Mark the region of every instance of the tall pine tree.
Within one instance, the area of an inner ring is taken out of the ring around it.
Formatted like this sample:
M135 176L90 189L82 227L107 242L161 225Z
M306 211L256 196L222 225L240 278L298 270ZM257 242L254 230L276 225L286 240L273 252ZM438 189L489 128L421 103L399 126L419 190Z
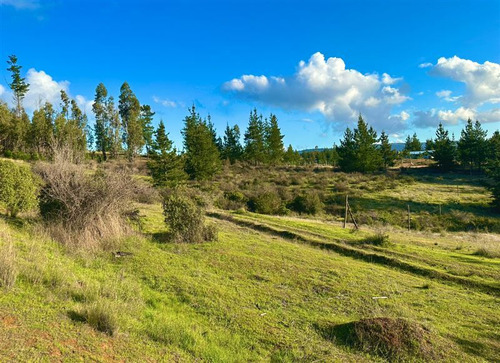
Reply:
M255 108L250 114L248 127L244 135L245 145L245 159L255 164L264 163L266 160L265 135L265 128L264 123L262 119L262 115L258 115Z
M385 170L389 167L394 165L396 157L396 151L392 149L392 147L389 141L388 135L383 131L382 132L379 139L380 143L380 151L383 162L383 166Z
M266 143L268 158L267 156L267 161L273 165L280 164L283 160L284 151L283 136L279 127L277 117L271 113L267 127L266 138Z
M449 170L453 167L455 163L456 153L456 149L455 144L449 137L448 131L444 129L442 123L440 123L436 131L436 138L433 142L433 155L434 159L437 163L438 167L443 170Z

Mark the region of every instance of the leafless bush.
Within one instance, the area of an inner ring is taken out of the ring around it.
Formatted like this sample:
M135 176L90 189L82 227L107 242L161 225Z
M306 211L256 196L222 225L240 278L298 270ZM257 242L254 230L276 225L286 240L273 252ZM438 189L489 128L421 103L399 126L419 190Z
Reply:
M41 177L45 184L42 189L40 199L40 211L52 236L56 239L68 245L92 250L99 247L103 248L103 242L119 236L126 232L127 227L122 216L132 196L131 179L125 171L105 171L100 169L95 172L87 172L84 166L73 164L69 156L64 151L54 153L53 163L41 163L37 165L36 170Z

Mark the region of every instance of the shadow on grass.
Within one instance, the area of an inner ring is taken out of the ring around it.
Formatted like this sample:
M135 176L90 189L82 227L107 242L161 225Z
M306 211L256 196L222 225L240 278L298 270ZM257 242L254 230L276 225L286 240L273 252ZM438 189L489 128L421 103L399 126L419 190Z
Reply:
M72 310L71 310L67 312L67 316L73 321L75 322L84 323L86 322L86 318L82 313Z
M466 352L473 355L477 357L481 357L487 360L495 361L495 357L487 353L490 350L485 344L478 342L468 340L456 337L451 338Z

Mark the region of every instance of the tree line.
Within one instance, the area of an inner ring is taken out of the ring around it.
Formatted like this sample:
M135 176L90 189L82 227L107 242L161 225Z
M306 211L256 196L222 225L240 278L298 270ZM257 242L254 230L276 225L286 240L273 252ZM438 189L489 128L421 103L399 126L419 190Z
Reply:
M224 160L232 163L243 161L254 165L303 164L325 164L337 166L343 171L372 172L386 169L394 165L397 158L412 151L421 151L422 145L416 134L407 137L404 150L400 155L393 148L385 131L380 135L359 116L357 126L353 130L347 128L339 145L329 149L317 149L299 152L290 145L285 149L281 130L276 115L272 114L265 118L254 109L250 112L247 129L242 136L238 125L227 125L222 136L218 136L210 115L203 119L192 105L184 119L182 152L174 148L163 122L155 129L153 125L154 113L149 104L141 104L127 82L122 83L117 104L102 82L96 88L92 110L95 116L94 127L89 126L86 115L63 89L60 93L60 103L58 108L47 102L34 111L31 121L23 107L23 100L30 86L21 75L21 67L13 54L8 61L14 105L10 110L5 103L0 103L0 150L4 155L32 159L49 158L54 145L64 145L82 156L89 155L103 161L125 155L131 161L140 154L148 156L148 165L157 185L166 184L186 179L209 179L221 169ZM440 123L436 131L436 137L425 141L425 149L431 154L439 168L446 170L461 166L470 170L495 169L492 165L499 159L500 136L497 130L489 140L479 121L468 120L457 142Z

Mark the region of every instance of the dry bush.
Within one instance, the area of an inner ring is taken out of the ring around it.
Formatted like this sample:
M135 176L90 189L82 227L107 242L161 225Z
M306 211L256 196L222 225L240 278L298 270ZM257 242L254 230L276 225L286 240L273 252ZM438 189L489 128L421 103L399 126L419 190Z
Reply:
M55 152L53 163L41 163L37 165L36 170L44 182L40 197L40 211L53 238L57 239L67 245L92 250L105 247L104 242L108 241L123 234L128 230L122 214L127 208L132 195L132 182L130 176L125 171L105 171L101 169L89 174L82 165L73 164L70 157L64 152L59 153Z
M8 289L12 287L15 283L18 274L16 262L15 252L13 244L9 236L3 236L2 234L1 239L3 243L0 247L0 286Z

